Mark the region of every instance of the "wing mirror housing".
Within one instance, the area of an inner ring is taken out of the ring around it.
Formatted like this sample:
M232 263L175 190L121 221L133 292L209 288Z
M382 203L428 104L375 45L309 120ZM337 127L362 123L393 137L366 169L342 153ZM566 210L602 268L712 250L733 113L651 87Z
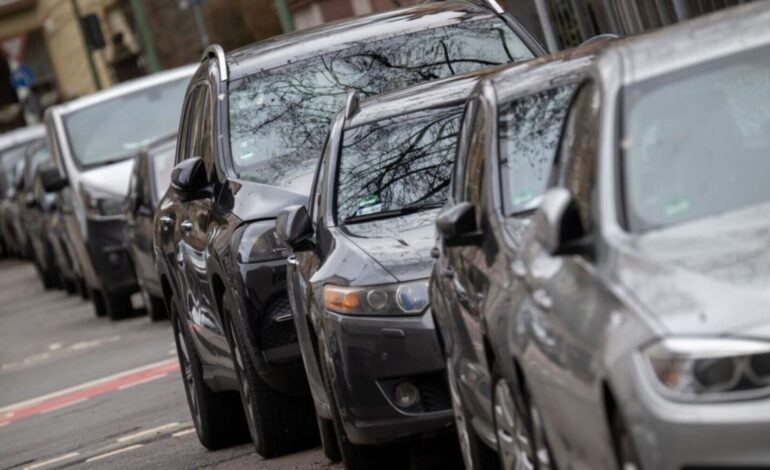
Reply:
M567 255L579 255L592 256L593 250L593 240L586 232L582 224L575 200L570 191L565 188L552 188L545 193L534 216L533 227L536 239L546 252L554 256Z
M275 232L280 242L294 251L306 251L312 248L314 231L312 225L309 215L305 206L296 205L287 207L279 212L275 225Z
M55 166L50 165L40 170L40 174L41 182L46 192L52 192L50 193L58 192L68 185L68 181L65 175L64 177Z
M443 209L438 215L436 221L436 227L444 242L448 246L455 246L474 245L480 243L481 239L481 234L477 225L477 220L475 207L467 202L462 202Z
M174 190L186 200L199 199L211 195L211 190L210 185L202 157L191 157L182 161L173 168L171 175L171 185Z

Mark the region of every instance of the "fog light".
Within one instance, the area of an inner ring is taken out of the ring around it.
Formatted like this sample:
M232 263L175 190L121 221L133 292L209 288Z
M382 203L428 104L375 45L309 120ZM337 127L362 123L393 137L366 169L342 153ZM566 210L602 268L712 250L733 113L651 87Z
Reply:
M410 382L400 382L394 389L394 398L397 405L402 408L409 408L417 404L420 398L420 394L418 388Z

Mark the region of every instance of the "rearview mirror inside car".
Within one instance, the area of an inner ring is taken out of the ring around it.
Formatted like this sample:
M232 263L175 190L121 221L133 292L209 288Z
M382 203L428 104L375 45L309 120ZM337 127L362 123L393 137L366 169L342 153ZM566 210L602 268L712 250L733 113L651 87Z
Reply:
M463 202L452 206L441 211L436 220L436 226L445 243L449 246L471 245L479 243L481 238L476 221L476 211L473 205L467 202Z
M559 255L580 254L586 255L590 254L592 244L582 225L579 213L573 195L565 188L552 188L543 195L541 202L534 216L533 227L536 239L547 253L555 256Z
M54 166L47 166L40 170L40 175L42 184L46 192L56 192L60 191L67 186L68 182L67 178L60 174L59 170Z
M197 199L210 195L210 187L204 163L201 157L192 157L184 160L175 166L171 174L171 187L185 199Z
M276 234L281 243L295 251L302 251L310 249L312 245L313 227L309 215L305 206L296 205L287 207L280 211L277 217L275 227Z

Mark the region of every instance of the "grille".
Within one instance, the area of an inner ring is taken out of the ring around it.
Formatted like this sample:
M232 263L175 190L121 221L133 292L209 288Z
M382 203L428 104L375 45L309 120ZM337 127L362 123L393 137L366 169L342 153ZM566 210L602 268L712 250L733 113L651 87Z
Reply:
M262 317L259 330L259 337L262 350L267 350L298 342L288 296L281 296L270 303Z

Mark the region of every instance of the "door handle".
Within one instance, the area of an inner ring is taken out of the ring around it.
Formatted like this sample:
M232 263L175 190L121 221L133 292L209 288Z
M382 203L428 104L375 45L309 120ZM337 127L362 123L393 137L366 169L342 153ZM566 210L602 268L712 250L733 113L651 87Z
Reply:
M553 301L547 292L543 289L535 289L532 293L532 298L536 305L546 310L550 309L553 305Z
M289 255L291 256L287 257L287 263L294 266L298 266L300 264L296 256L294 255Z
M439 259L440 255L440 251L439 251L438 247L433 247L430 252L431 258L435 259Z
M181 221L180 227L181 227L183 231L188 232L192 230L193 228L193 224L190 220L186 220L182 222Z
M173 220L174 219L169 216L161 216L159 220L160 220L163 229L166 230L173 224Z

